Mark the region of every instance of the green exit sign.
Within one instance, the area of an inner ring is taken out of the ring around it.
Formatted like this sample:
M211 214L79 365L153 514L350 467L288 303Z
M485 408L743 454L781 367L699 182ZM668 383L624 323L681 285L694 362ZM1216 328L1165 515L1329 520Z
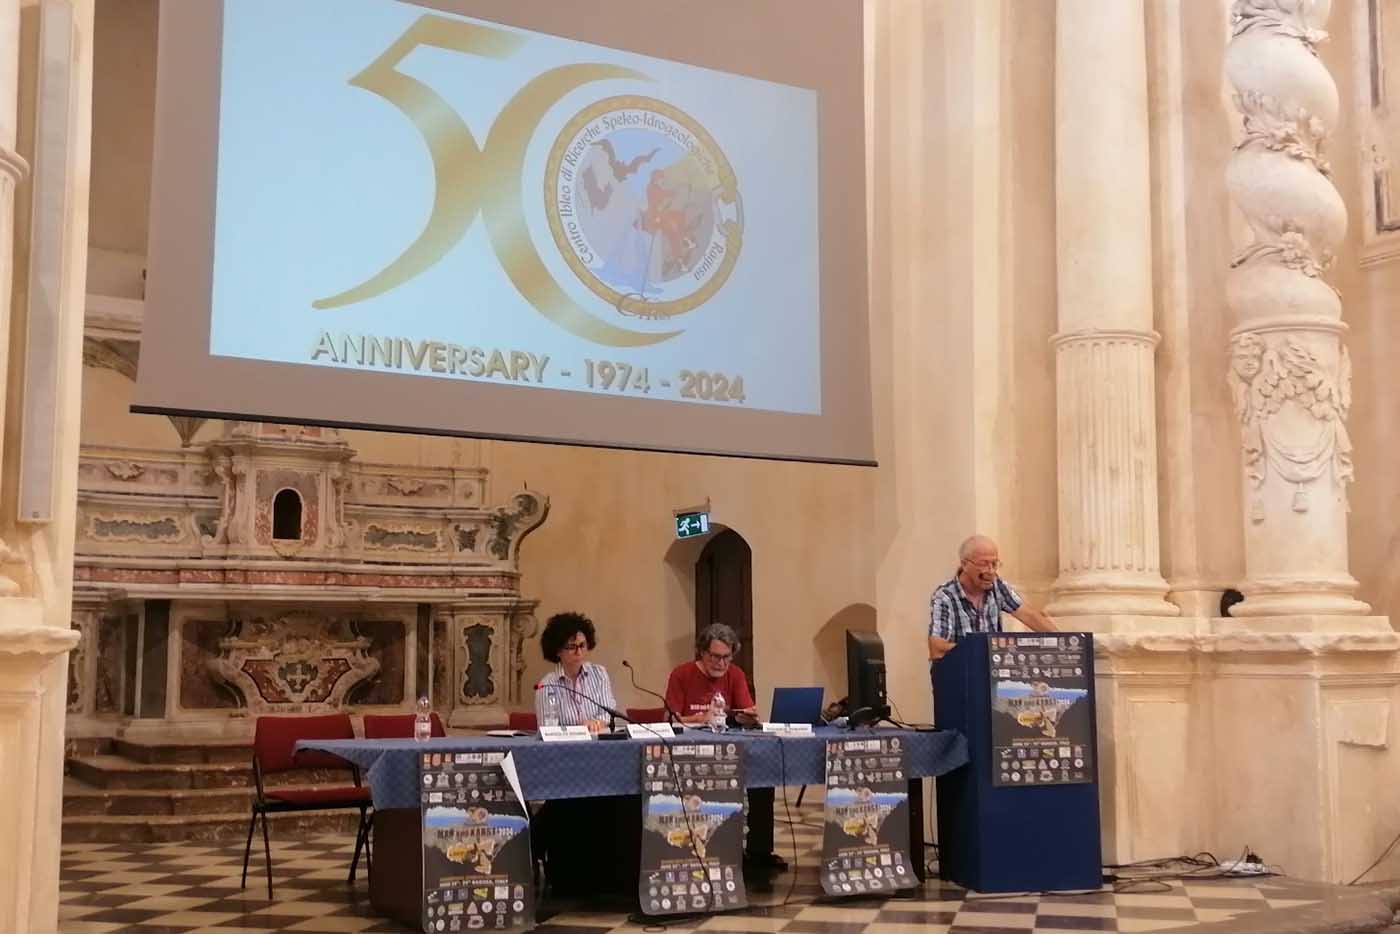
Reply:
M678 539L683 539L707 534L710 530L708 513L702 512L695 512L675 515L676 535Z

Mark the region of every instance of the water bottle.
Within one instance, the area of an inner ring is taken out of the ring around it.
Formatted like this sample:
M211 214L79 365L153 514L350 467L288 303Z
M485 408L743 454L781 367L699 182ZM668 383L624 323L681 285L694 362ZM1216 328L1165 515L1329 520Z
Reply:
M709 708L708 721L711 730L715 732L724 732L726 728L726 703L721 693L716 692L713 697Z
M417 700L414 728L414 739L419 742L427 742L432 736L432 719L431 702L425 694Z
M557 692L551 687L545 687L545 701L542 718L540 722L540 726L555 727L561 725L559 702Z

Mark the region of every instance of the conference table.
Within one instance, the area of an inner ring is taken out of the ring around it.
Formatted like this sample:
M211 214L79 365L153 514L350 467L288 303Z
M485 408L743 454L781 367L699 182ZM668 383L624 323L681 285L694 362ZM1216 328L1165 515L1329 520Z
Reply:
M422 885L419 756L424 753L511 752L526 801L642 794L642 747L658 742L685 744L719 739L743 744L745 785L750 788L813 785L826 786L826 741L861 736L897 735L905 740L909 766L911 842L923 840L922 779L944 774L968 763L967 743L961 732L878 729L845 730L819 726L809 736L738 730L717 734L689 729L674 737L557 743L545 743L536 738L463 735L419 741L408 739L370 740L301 740L296 746L335 754L359 767L370 785L375 810L373 864L370 880L371 904L383 914L415 927L420 923ZM914 866L922 879L923 860L916 855Z

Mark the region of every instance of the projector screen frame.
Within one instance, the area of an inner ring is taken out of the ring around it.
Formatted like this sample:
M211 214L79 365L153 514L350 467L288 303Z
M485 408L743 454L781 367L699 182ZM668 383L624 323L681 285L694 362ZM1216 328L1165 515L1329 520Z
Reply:
M162 5L160 53L146 332L133 412L635 450L873 466L865 219L863 14L859 0L811 0L803 9L815 42L847 46L847 58L829 58L807 41L799 54L753 54L782 29L784 3L720 0L707 7L704 27L678 38L667 33L651 46L641 39L648 18L666 18L644 0L611 0L603 9L632 11L636 16L583 18L560 32L558 5L482 0L403 0L411 5L738 74L814 89L818 94L822 413L809 415L410 375L405 372L340 369L209 354L224 0L186 0ZM472 424L394 417L396 411L455 413L470 407ZM766 17L768 29L749 35L723 29L726 15L733 23ZM625 20L639 33L608 43L608 29ZM355 412L334 411L347 397L356 401ZM334 312L327 312L327 328L334 329ZM218 387L239 387L236 398Z

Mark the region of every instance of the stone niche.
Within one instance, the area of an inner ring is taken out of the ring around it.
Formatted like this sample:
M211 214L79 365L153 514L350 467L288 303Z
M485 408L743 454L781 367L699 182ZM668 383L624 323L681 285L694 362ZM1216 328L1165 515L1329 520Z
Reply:
M503 723L508 707L523 703L524 643L535 633L534 602L520 594L519 545L548 515L548 497L521 490L491 506L485 468L364 464L335 429L230 422L216 441L170 450L84 446L80 464L73 623L83 636L69 671L69 732L81 736L171 729L180 735L244 735L257 715L345 710L408 711L422 693L455 725Z

